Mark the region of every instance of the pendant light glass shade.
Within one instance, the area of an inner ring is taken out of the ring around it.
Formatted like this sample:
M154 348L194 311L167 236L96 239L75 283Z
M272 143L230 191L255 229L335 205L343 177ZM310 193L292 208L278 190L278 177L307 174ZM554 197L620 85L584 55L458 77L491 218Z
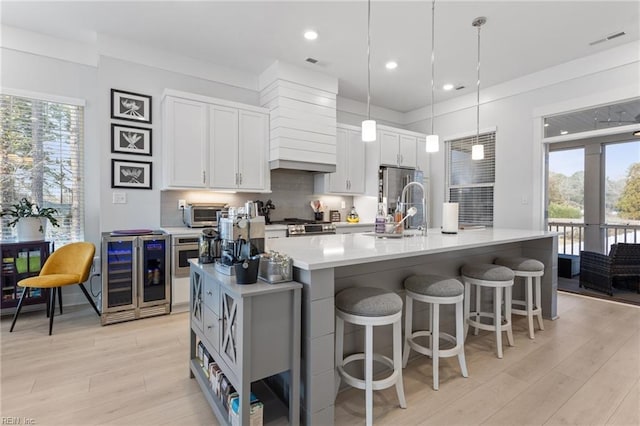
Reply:
M362 121L362 132L361 130L362 141L367 142L371 142L376 141L377 130L375 120L372 120L370 116L370 76L371 72L370 49L370 34L371 0L368 0L367 25L367 60L368 64L367 87L367 120Z
M432 20L431 25L432 31L431 38L432 42L431 51L431 134L426 137L426 153L434 153L439 151L439 138L434 131L434 122L435 118L434 113L434 74L435 52L435 0L432 0L432 12L431 16Z
M472 160L483 160L484 158L484 145L480 144L476 144L472 146Z
M371 119L362 121L362 141L367 142L371 142L376 140L376 121Z
M472 22L472 26L477 27L478 31L477 42L477 59L478 57L477 66L477 97L476 116L477 120L476 123L477 127L476 144L472 146L472 160L484 160L484 148L482 144L480 144L479 137L479 115L480 97L479 99L480 91L480 32L481 26L486 23L486 17L477 17Z
M439 150L439 136L434 134L430 134L432 135L427 135L426 140L426 151L427 153L431 153L438 152Z

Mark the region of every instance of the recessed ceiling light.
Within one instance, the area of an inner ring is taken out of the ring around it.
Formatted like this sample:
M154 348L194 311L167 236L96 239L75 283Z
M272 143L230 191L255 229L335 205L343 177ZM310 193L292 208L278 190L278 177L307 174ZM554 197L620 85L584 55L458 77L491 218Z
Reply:
M544 127L549 127L549 123L544 123Z
M397 62L393 61L390 61L385 64L385 67L390 70L396 69L398 66Z
M569 133L568 131L564 130L563 129L560 133L561 135L565 135Z
M453 84L447 83L442 86L442 89L446 91L452 90L455 86Z
M313 30L309 30L304 33L304 35L305 39L309 40L313 40L317 39L318 35L319 34L315 31Z

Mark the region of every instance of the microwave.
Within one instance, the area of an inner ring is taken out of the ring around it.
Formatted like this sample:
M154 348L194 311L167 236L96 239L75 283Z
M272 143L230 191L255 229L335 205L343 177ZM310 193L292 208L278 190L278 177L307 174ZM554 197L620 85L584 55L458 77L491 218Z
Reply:
M219 215L225 208L225 204L187 204L184 210L183 220L186 225L193 228L204 227L216 227Z

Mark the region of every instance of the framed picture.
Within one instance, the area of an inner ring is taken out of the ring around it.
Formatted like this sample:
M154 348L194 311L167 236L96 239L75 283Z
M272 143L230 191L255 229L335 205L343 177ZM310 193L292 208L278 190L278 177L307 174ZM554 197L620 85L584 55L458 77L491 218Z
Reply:
M152 129L127 126L111 123L111 136L112 138L111 153L123 153L139 155L152 155Z
M151 124L151 98L153 97L114 89L111 89L111 118L116 119L133 121Z
M152 189L152 162L140 162L116 159L111 159L112 171L112 188Z

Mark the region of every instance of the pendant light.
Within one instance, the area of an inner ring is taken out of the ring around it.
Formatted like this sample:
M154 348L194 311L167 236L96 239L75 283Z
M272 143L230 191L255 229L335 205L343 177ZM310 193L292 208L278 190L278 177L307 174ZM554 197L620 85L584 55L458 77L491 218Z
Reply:
M371 72L370 55L370 32L371 10L371 0L368 0L368 10L367 17L368 15L367 30L367 60L368 64L367 81L367 120L362 121L362 140L365 142L371 142L376 140L376 121L371 119L370 114L370 76Z
M478 29L477 44L477 97L476 120L477 129L476 138L476 143L472 147L472 160L484 160L484 146L480 143L479 138L479 127L480 87L480 34L481 26L486 23L486 17L478 17L473 20L472 25Z
M435 118L434 113L434 74L435 52L435 0L432 1L432 12L431 16L432 20L432 30L431 39L432 43L431 50L431 134L427 135L426 140L426 152L430 153L439 152L439 139L438 135L434 133L434 122Z

